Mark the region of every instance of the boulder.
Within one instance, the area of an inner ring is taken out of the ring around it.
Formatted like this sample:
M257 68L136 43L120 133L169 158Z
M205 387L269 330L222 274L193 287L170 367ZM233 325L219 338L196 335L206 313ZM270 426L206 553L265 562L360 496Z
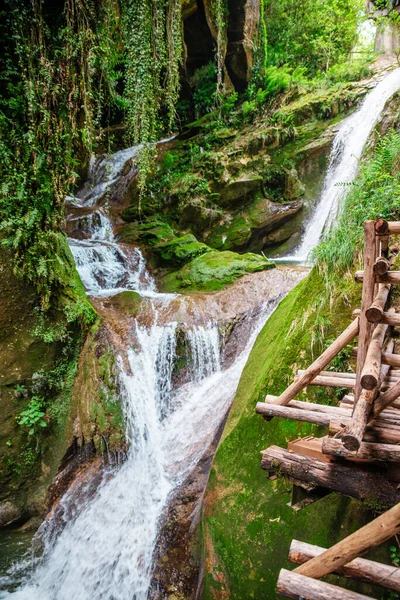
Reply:
M250 253L240 255L236 253L227 251L223 252L214 251L205 254L196 258L176 272L166 275L163 284L164 291L175 292L180 290L191 291L216 291L222 289L247 273L251 273L275 267L274 263L261 256Z
M210 247L203 243L197 241L196 237L192 234L187 234L164 244L158 246L156 250L162 262L174 267L181 266L189 262L195 258L204 254L212 251Z
M175 238L175 234L171 226L157 218L153 218L140 223L140 222L131 223L124 226L120 229L117 235L118 241L125 243L144 243L150 246L156 246L160 244L169 242Z
M218 202L222 207L234 207L249 201L257 192L261 192L262 186L262 177L258 175L246 174L237 179L229 181L222 189L218 187L216 191L218 191L220 195Z

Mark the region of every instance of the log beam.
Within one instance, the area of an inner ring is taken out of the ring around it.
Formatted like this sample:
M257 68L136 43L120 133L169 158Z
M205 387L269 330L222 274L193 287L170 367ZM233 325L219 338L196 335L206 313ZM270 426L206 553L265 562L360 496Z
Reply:
M389 271L390 267L390 263L388 259L383 256L378 256L374 264L373 270L375 275L381 276L386 274Z
M382 324L376 325L376 327L372 335L365 361L361 374L361 385L364 390L376 390L379 382L382 383L389 371L389 367L387 365L383 367L383 372L381 372L381 356L384 339L387 331L388 325ZM394 342L392 341L391 346L391 350L386 349L390 354L394 347Z
M262 452L261 468L271 473L276 472L288 478L341 493L360 500L371 497L375 498L385 506L391 506L400 501L400 492L397 488L397 484L388 480L386 476L366 466L334 461L328 462L312 457L289 451L276 446L272 446Z
M361 581L368 584L375 585L398 592L400 592L400 569L393 566L361 558L357 558L335 571L340 575ZM313 558L322 554L326 549L318 546L295 540L293 540L290 547L289 554L289 560L294 563L299 564L303 564Z
M277 584L277 593L281 596L291 599L297 600L301 599L314 600L373 600L372 598L328 583L300 575L294 571L289 571L285 569L281 569Z
M346 449L339 439L325 437L322 441L322 453L329 455L352 460L353 459L362 460L366 462L372 462L379 461L400 463L400 445L374 443L368 442L362 442L356 453Z
M372 283L390 283L395 285L400 283L400 271L390 271L384 275L379 276L377 275L373 275ZM364 271L361 270L356 272L354 278L357 283L363 283L366 276ZM371 302L372 304L372 299Z
M390 366L400 368L400 354L390 354L383 352L382 355L382 363L390 365ZM355 358L357 355L358 349L356 346L352 351L352 354Z
M382 218L376 221L375 228L376 235L382 236L386 236L390 234L400 234L400 222L396 221L387 221Z

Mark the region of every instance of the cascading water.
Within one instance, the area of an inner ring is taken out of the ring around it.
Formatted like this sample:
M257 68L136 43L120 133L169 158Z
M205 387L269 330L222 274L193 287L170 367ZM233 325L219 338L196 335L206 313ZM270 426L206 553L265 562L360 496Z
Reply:
M265 303L257 318L251 316L252 332L245 347L225 372L221 367L218 325L202 317L202 325L196 324L187 330L184 336L190 381L177 389L172 385L177 338L177 324L173 319L160 324L160 310L168 315L168 302L176 297L158 294L139 249L122 248L114 239L111 220L101 207L95 207L93 197L104 193L104 187L92 177L92 184L97 191L82 197L79 202L83 213L79 218L86 239L69 239L78 270L89 294L101 297L112 295L123 289L134 289L144 296L153 297L153 322L144 326L133 320L131 336L136 343L120 353L118 387L125 417L128 452L123 465L108 467L97 490L80 500L75 489L68 491L60 501L63 522L61 527L51 519L43 524L40 532L44 549L41 557L29 558L11 568L8 575L0 580L0 599L12 597L16 600L69 600L74 597L84 600L146 600L150 591L153 569L153 560L161 517L170 497L199 462L222 422L233 398L241 373L257 333L280 298ZM103 176L107 169L97 169Z
M376 86L366 97L357 111L342 122L334 139L330 157L330 161L322 192L317 206L305 228L305 233L298 247L292 255L283 257L278 260L306 263L312 249L317 245L325 228L329 227L335 218L348 188L348 184L352 182L357 172L362 153L369 136L378 120L385 104L400 87L400 68L397 68L379 82Z

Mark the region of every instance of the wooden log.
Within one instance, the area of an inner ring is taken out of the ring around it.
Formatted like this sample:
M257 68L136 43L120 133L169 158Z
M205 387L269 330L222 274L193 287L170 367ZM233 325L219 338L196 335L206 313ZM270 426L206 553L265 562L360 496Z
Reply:
M289 571L285 569L281 569L277 584L277 593L289 599L300 600L372 600L372 598L334 585L304 576L293 571Z
M334 420L336 415L333 413L324 413L313 410L307 410L274 404L262 403L257 403L256 409L256 413L268 417L277 417L293 419L294 420L307 422L328 427L331 421ZM349 417L340 416L341 419L347 419L349 422L350 414Z
M347 450L340 440L335 438L324 437L322 440L322 452L330 456L334 456L352 460L353 459L360 459L367 462L383 461L388 462L400 463L400 445L374 443L370 442L362 442L356 453Z
M382 394L375 400L371 415L374 419L384 410L391 405L393 401L398 399L400 396L400 381L397 383Z
M381 359L383 364L387 364L391 366L400 368L400 354L388 354L384 352L383 351ZM357 356L358 349L356 346L352 351L352 356Z
M351 407L345 408L341 408L336 406L324 405L308 402L307 401L291 400L287 406L290 408L293 408L305 410L311 410L325 413L342 415L347 416L351 416ZM273 400L269 400L268 403L274 404L273 399L278 397L276 396L270 396L270 395L266 397ZM264 407L266 403L258 403L257 406Z
M320 375L315 378L325 378L338 379L342 381L348 379L354 381L356 378L356 374L351 372L347 373L326 371L321 371ZM392 370L389 371L390 367L387 371L388 373L385 379L388 383L396 383L400 378L400 371ZM297 377L304 373L304 370L299 370L298 375L294 376ZM393 345L394 347L394 340Z
M400 234L400 222L394 221L387 221L383 219L380 219L376 222L375 227L376 235L383 236L390 234Z
M355 558L354 560L340 568L336 572L337 574L364 582L373 585L375 585L398 592L400 591L400 569L393 566L361 558ZM318 546L295 540L293 540L290 547L289 554L289 560L297 564L303 564L313 558L322 554L326 549Z
M322 487L354 498L361 499L372 497L382 502L386 506L390 506L400 501L400 493L395 483L388 480L385 474L364 465L356 465L352 463L335 461L329 462L280 448L276 446L272 446L262 452L261 468L269 472L277 472L281 475L309 484Z
M374 274L379 276L384 275L389 271L390 267L390 262L383 256L378 256L374 264L373 268Z
M333 377L321 376L316 376L308 385L316 386L335 387L343 388L354 389L356 384L356 379L348 377L341 379ZM399 381L399 377L392 377L388 376L384 381L382 385L385 389L395 384ZM295 376L294 380L295 382L299 380L299 376Z
M361 374L361 385L364 390L373 390L377 388L381 376L381 383L389 371L389 369L387 365L381 374L381 356L384 339L387 331L388 325L382 324L376 325L376 327L372 335L363 368ZM394 342L392 348L394 347Z
M362 292L361 310L359 326L358 354L357 356L356 383L354 391L355 400L354 405L356 405L361 392L361 373L365 360L372 330L372 326L366 318L366 311L372 303L374 298L374 288L375 278L373 268L376 256L375 229L375 222L370 220L364 223L364 278Z
M364 433L363 441L377 443L396 445L400 443L400 429L397 427L384 427L373 425L368 425ZM332 436L339 434L343 435L347 423L342 421L344 419L331 419L329 426L329 435Z
M375 297L371 306L367 308L366 312L366 316L369 322L375 323L381 321L384 312L384 308L387 302L390 290L391 290L391 284L379 284L378 293Z
M373 278L373 283L383 283L400 284L400 271L390 271L384 275L379 276L374 274ZM363 283L365 276L365 271L356 271L354 278L357 283ZM372 299L371 302L372 304Z
M306 562L294 571L308 577L317 578L323 577L335 571L375 547L381 544L400 532L400 502L372 521L319 555Z
M286 405L303 389L311 382L347 344L352 341L357 334L359 329L359 322L357 317L345 330L308 368L298 381L294 382L276 399L275 403L279 405Z
M365 390L363 389L354 410L350 424L346 428L344 435L341 436L341 440L345 448L350 451L356 451L360 446L367 424L373 401L376 395L376 390Z

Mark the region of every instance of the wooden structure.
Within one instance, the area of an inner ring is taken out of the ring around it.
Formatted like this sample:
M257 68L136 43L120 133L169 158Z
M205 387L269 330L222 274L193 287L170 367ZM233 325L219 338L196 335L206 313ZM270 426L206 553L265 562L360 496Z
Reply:
M393 259L389 254L390 238L391 234L400 234L400 222L389 222L381 219L364 223L364 270L355 273L355 281L362 284L361 308L353 311L353 321L325 351L305 370L300 370L289 387L279 396L267 395L265 401L257 404L256 411L268 421L275 417L304 421L327 428L327 434L321 437L310 436L289 442L287 450L273 445L262 452L261 465L271 479L283 476L294 485L291 507L297 510L333 491L359 499L373 499L390 510L371 523L330 549L326 550L301 542L293 541L289 559L302 565L293 571L281 570L278 582L278 593L289 598L305 598L319 600L327 598L361 599L365 596L319 581L321 577L334 572L400 592L400 569L357 558L370 549L400 532L400 354L396 354L396 326L400 326L400 314L388 307L390 292L394 285L400 284L400 271L392 271ZM295 399L296 395L310 385L328 386L345 388L349 391L338 406L322 405ZM356 361L355 373L339 373L327 370L331 360L356 338L358 342L351 352Z

